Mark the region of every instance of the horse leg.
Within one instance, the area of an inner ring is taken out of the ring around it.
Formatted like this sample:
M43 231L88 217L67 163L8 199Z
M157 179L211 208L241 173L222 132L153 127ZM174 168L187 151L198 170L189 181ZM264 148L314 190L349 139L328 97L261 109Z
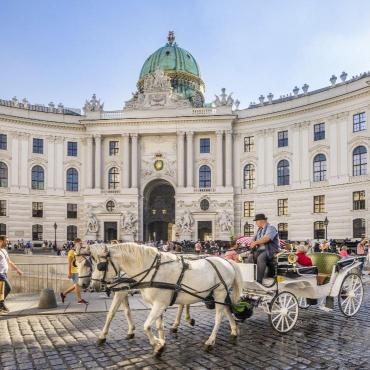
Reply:
M133 321L129 304L128 294L126 293L124 293L123 299L122 301L123 311L125 315L128 325L128 331L126 337L126 339L130 339L134 338L134 334L135 326Z
M161 315L156 321L156 326L159 338L163 340L165 340L165 335L163 321L163 315Z
M116 292L114 295L109 311L106 318L105 324L99 337L97 343L98 345L102 345L106 342L106 338L108 333L111 322L115 315L119 306L122 302L123 296L121 292Z
M231 330L231 336L232 340L236 340L236 339L238 335L238 330L236 322L231 312L229 307L225 307L224 310L224 312L229 321Z
M189 305L185 305L186 312L185 314L185 318L188 323L192 326L196 325L195 324L195 320L191 318L190 313L190 305L188 304Z
M158 338L154 336L152 332L151 327L154 321L156 321L163 313L166 308L167 307L159 303L154 303L150 312L144 324L144 331L146 334L148 338L151 345L152 345L154 349L154 353L156 356L160 356L163 351L165 344L165 339Z
M179 304L177 314L174 322L171 328L171 332L173 333L177 333L178 328L180 323L183 311L184 305Z
M207 341L205 343L205 350L207 351L211 350L214 346L216 339L217 334L222 320L224 308L224 306L219 304L216 304L215 323L211 334ZM220 302L224 302L225 297L222 298L224 299L216 299L218 298L215 294L215 300Z

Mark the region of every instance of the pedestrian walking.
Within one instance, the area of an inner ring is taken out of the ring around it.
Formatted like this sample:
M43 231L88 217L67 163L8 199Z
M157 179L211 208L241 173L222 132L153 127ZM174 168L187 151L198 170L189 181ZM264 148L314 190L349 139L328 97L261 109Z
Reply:
M22 275L22 271L18 268L14 262L12 262L6 250L7 239L6 236L0 236L0 314L7 313L9 312L9 309L6 307L5 302L6 299L11 290L11 285L8 279L7 275L9 266L16 271L18 275Z
M68 255L68 278L72 280L73 283L66 291L59 293L63 304L66 297L70 292L75 291L76 296L79 304L88 304L88 302L82 299L80 286L78 284L78 270L76 262L76 258L77 256L75 250L78 246L82 246L82 241L77 237L74 241L74 246L69 250Z

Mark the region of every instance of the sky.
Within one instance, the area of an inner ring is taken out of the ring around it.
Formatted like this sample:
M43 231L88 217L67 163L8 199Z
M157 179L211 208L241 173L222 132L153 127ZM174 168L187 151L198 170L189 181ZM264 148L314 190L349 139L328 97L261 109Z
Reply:
M258 101L258 97L272 92L275 97L291 93L293 88L307 83L311 90L329 85L329 79L332 74L339 76L343 70L350 76L370 70L370 1L366 0L298 0L185 0L126 0L0 0L0 99L10 99L16 95L20 100L25 97L33 104L63 103L66 107L81 108L86 100L94 93L105 103L104 110L119 110L135 89L142 65L148 56L166 43L168 31L174 29L178 45L191 53L198 62L206 89L206 101L210 102L223 86L241 102L240 107L245 109L251 101Z

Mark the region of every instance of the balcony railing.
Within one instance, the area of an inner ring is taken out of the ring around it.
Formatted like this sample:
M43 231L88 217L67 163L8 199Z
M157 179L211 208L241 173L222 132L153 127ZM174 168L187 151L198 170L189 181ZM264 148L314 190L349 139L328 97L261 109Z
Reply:
M216 191L215 188L214 188L208 187L210 188L194 188L194 192L199 193L211 193Z

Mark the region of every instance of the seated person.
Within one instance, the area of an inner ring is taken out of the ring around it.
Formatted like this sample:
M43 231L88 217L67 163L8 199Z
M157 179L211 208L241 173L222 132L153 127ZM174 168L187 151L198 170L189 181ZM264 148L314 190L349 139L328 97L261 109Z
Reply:
M232 260L236 262L240 262L240 258L238 252L237 254L236 250L238 247L238 245L236 244L231 244L228 251L225 253L224 258L227 259Z
M300 266L307 267L312 266L312 261L310 257L306 255L306 248L304 244L300 244L297 248L297 252L296 254L297 258L297 262Z
M339 254L342 258L346 258L349 257L348 250L347 246L345 245L343 246L342 246L340 251Z

